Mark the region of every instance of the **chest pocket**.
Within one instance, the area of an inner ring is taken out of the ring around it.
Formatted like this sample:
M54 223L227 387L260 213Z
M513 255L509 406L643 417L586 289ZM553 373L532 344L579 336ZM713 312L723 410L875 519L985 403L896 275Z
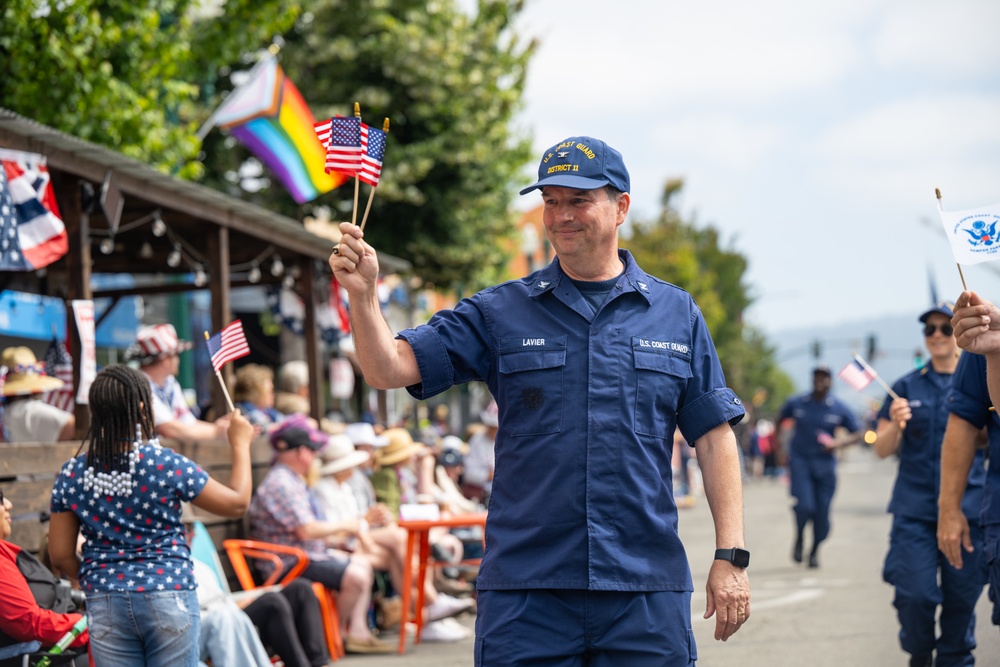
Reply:
M911 419L907 423L905 436L911 439L921 441L931 436L932 423L935 407L931 401L923 400L910 401L911 413Z
M537 339L502 339L498 363L500 378L500 393L503 398L509 417L506 421L512 436L560 433L563 412L564 372L566 361L566 336ZM535 340L535 344L525 346L524 340Z
M673 436L672 428L668 433L669 424L675 423L675 416L681 395L692 375L689 359L676 352L639 347L639 343L633 340L633 355L636 383L635 428L637 433L663 439Z

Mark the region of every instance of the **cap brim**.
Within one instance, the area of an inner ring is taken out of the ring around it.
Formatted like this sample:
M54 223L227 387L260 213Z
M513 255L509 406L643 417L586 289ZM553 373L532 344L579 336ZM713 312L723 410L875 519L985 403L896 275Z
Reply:
M555 186L586 190L592 190L604 187L608 185L610 181L606 179L594 179L566 174L559 174L541 180L521 190L519 194L524 195L536 189L540 189L549 186Z
M942 310L936 309L932 309L922 314L919 318L919 322L926 323L930 316L934 314L940 314L950 319L954 316Z
M142 348L135 344L126 350L124 358L126 362L131 361L135 361L143 365L151 363L162 357L175 355L193 348L193 343L189 341L178 341L178 345L176 349L158 354L147 354Z

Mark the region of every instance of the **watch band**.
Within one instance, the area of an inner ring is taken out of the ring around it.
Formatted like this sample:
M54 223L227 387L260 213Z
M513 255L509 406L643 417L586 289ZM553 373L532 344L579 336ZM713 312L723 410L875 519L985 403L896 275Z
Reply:
M738 547L727 549L717 549L715 553L715 559L728 561L737 567L744 568L748 567L750 558L749 551Z

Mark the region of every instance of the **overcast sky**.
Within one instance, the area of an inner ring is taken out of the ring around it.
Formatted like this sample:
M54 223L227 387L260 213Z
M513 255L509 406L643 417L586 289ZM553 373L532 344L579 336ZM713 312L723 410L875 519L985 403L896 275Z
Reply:
M840 0L818 3L785 0L677 2L673 0L528 0L518 31L540 40L529 74L521 126L532 133L537 154L563 138L578 134L600 137L622 152L632 177L633 217L652 217L658 212L663 183L672 176L686 179L681 209L719 227L730 244L750 259L748 281L757 300L748 313L749 321L768 331L920 311L929 304L928 271L934 272L942 296L956 297L962 285L935 211L934 187L941 188L945 207L958 211L1000 201L1000 4L997 0ZM1000 263L963 268L969 286L1000 300ZM521 205L538 202L534 192Z

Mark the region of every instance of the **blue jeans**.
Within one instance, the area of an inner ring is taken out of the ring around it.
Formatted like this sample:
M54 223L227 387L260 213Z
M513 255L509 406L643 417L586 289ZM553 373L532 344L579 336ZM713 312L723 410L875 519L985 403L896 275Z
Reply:
M197 667L199 656L200 617L196 591L87 593L87 608L91 649L95 664L104 667Z

